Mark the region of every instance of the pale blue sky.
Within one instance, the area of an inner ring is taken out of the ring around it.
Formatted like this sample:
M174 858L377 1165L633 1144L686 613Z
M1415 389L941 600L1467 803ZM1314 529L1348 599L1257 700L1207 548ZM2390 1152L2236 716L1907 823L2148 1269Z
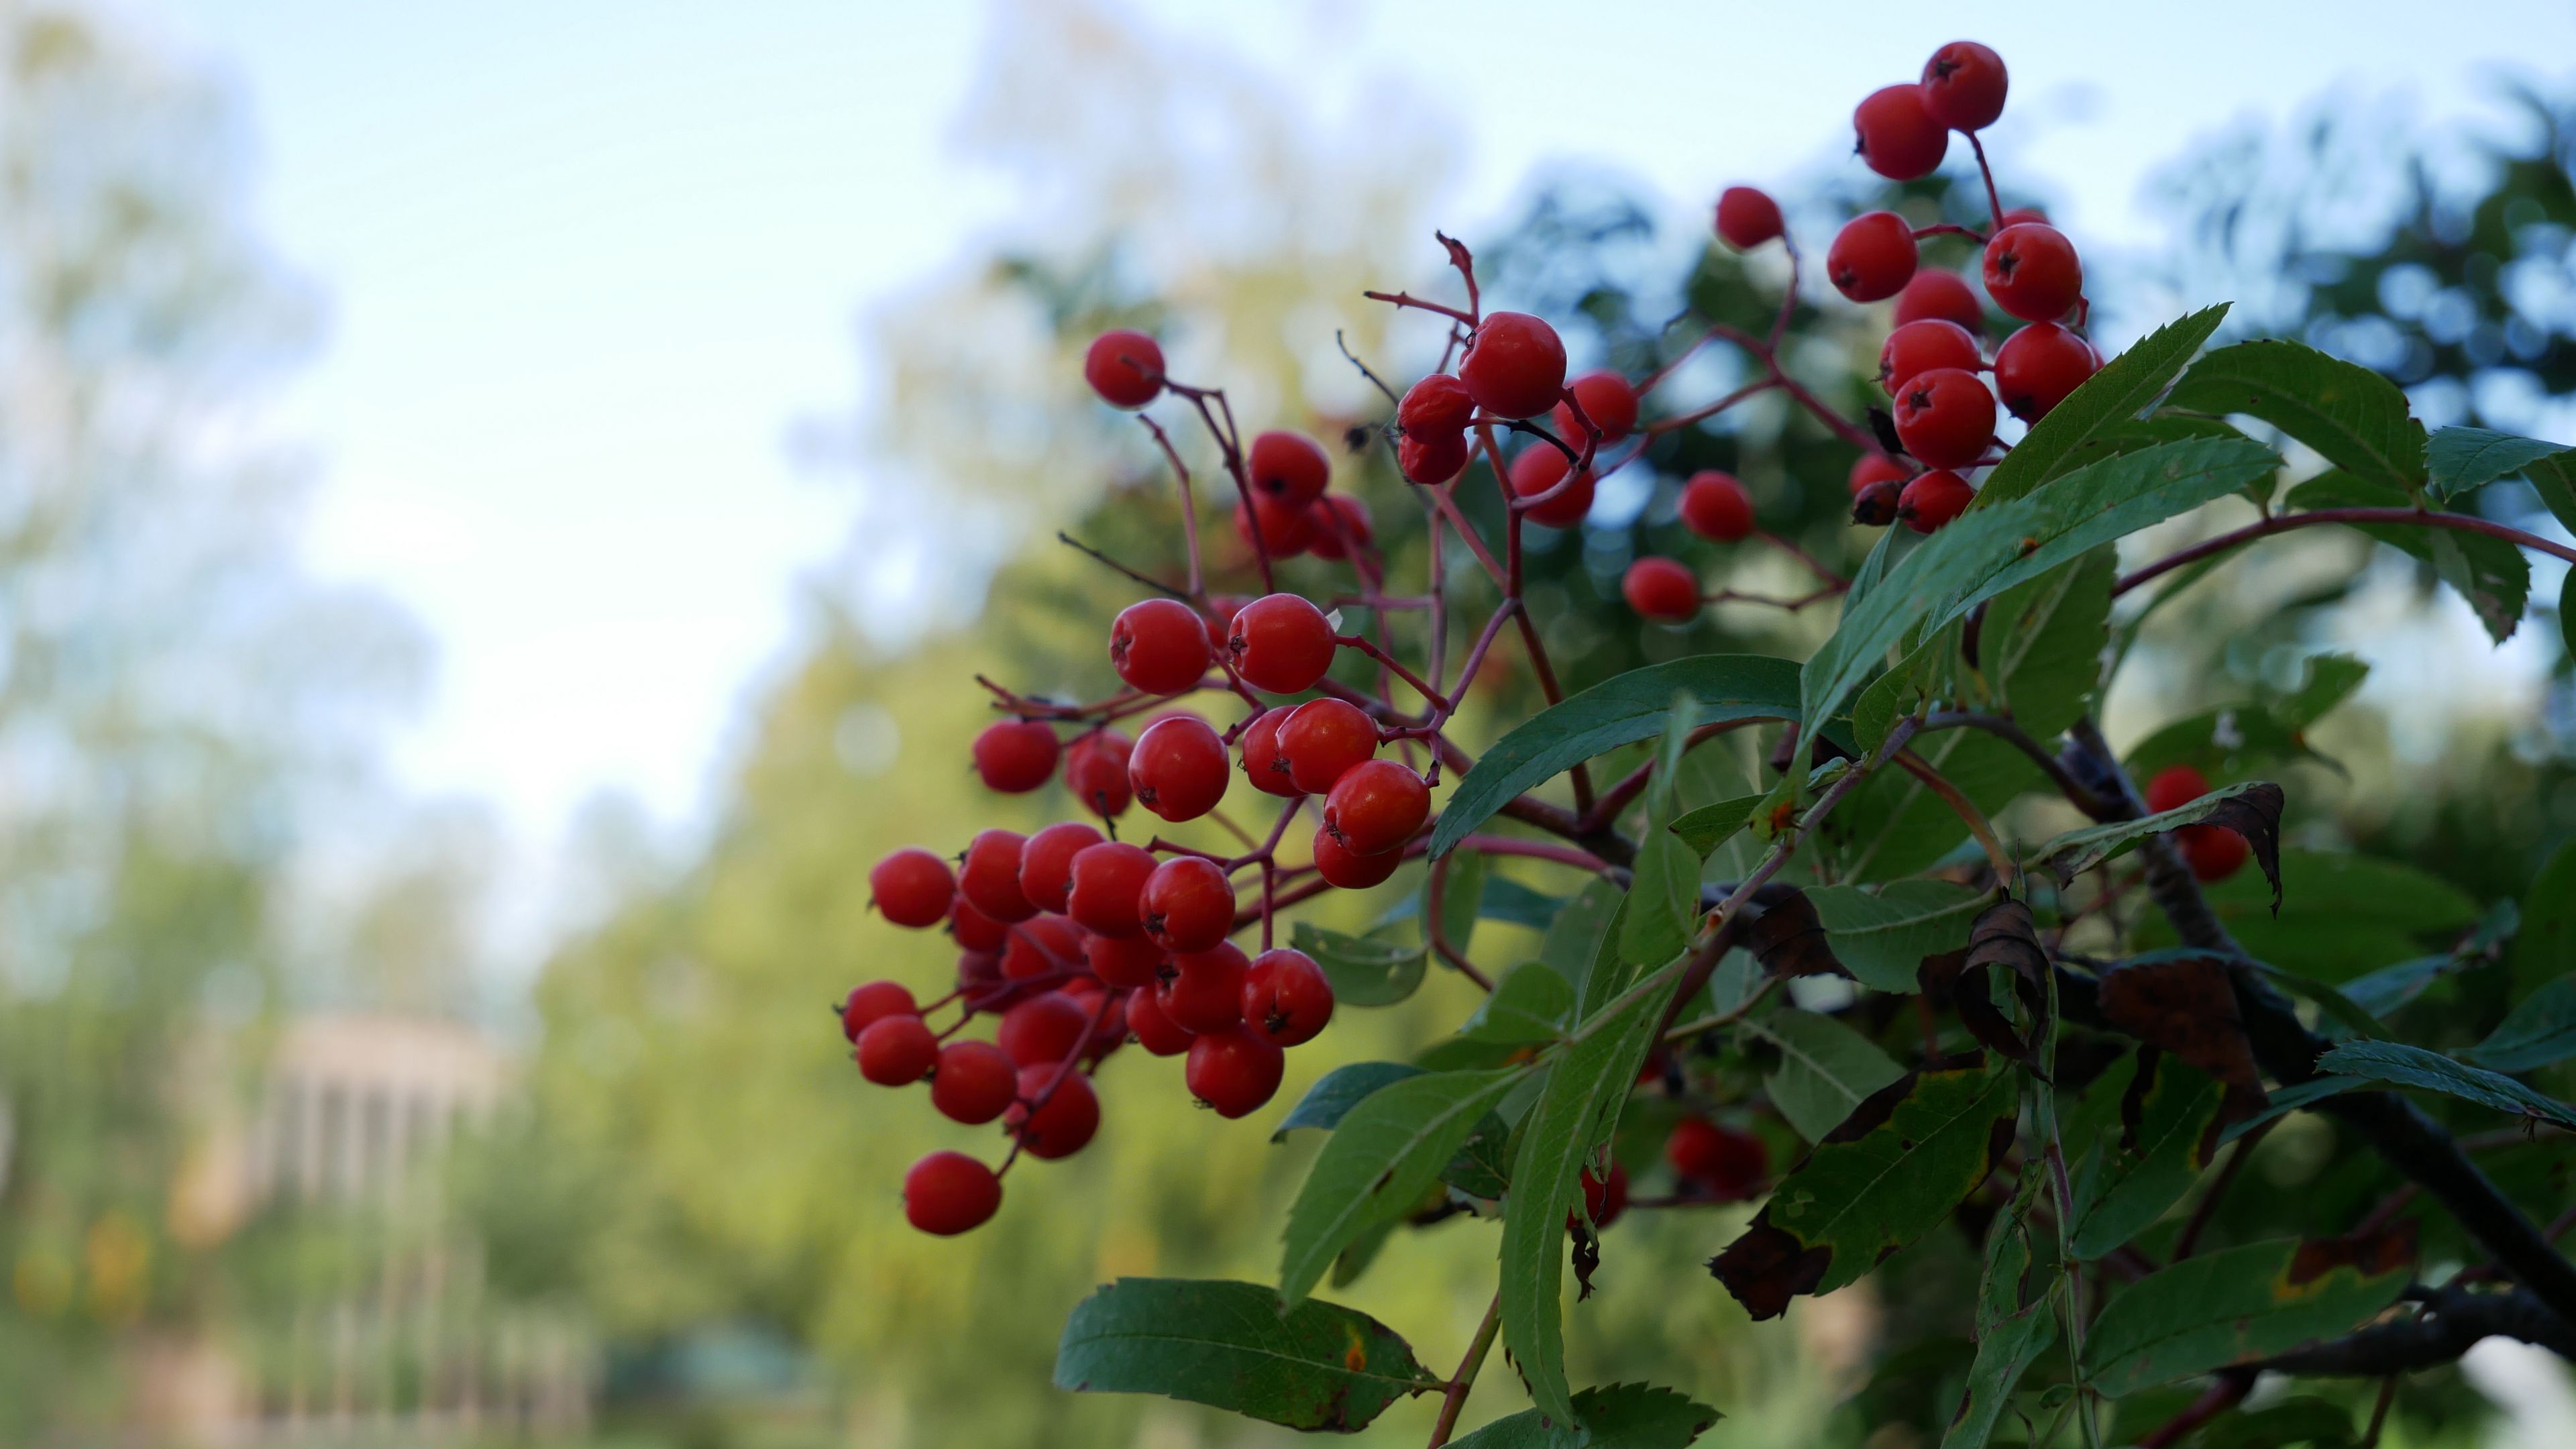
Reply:
M976 68L985 13L975 5L447 0L413 7L284 0L123 0L121 9L237 78L260 140L260 211L276 243L325 289L333 317L324 352L289 397L284 425L313 446L320 482L309 547L323 572L373 579L426 622L441 651L434 701L395 746L404 785L491 798L530 845L551 841L578 800L603 787L633 791L667 822L696 819L746 694L792 636L796 578L834 553L851 507L843 486L798 474L781 443L796 416L845 407L871 374L854 319L1013 214L1005 184L956 166L944 139ZM2143 7L1843 3L1828 28L1812 6L1470 3L1139 3L1145 22L1240 50L1308 85L1325 104L1364 78L1396 74L1454 118L1466 161L1456 227L1491 219L1534 164L1567 157L1611 162L1694 209L1726 181L1778 177L1814 159L1867 88L1911 75L1934 44L1965 35L1998 45L2016 78L2010 167L2058 196L2060 217L2093 244L2147 241L2135 189L2152 167L2241 116L2285 116L2332 84L2411 93L2429 116L2472 109L2494 64L2576 56L2576 6L2498 1L2473 7L2478 24L2429 23L2421 4L2170 3Z

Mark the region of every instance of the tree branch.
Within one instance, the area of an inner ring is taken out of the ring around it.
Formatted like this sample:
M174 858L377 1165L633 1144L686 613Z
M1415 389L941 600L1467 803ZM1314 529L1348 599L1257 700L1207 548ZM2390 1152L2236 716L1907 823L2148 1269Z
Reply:
M2576 1359L2576 1327L2526 1290L2480 1293L2449 1286L2431 1291L2417 1317L2374 1325L2345 1336L2255 1363L2247 1368L2303 1376L2374 1377L2452 1363L2486 1336L2503 1336L2544 1347L2566 1358Z

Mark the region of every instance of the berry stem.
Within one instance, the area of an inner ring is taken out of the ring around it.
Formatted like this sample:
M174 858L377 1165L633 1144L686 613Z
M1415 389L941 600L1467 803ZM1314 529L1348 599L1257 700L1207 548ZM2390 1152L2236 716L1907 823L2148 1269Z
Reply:
M1939 223L1915 229L1912 234L1917 241L1927 237L1954 235L1964 237L1983 245L1988 240L1987 235L1969 227L1950 223Z
M1700 596L1703 604L1745 603L1779 608L1793 614L1816 603L1842 593L1847 585L1828 584L1808 594L1792 598L1784 598L1730 589L1722 589Z
M1980 173L1989 204L1991 221L1996 230L2002 229L2006 223L1990 165L1978 133L1972 131L1967 133Z
M1605 827L1615 821L1620 812L1641 793L1651 779L1654 761L1641 765L1603 791L1592 809L1581 818L1583 826L1590 829ZM1685 753L1708 740L1738 729L1770 722L1759 718L1717 722L1697 727L1687 737L1683 748Z
M1489 1306L1456 1372L1447 1383L1441 1408L1428 1442L1428 1449L1438 1449L1449 1443L1461 1412L1497 1336L1499 1328L1500 1298L1499 1292Z
M1344 339L1343 329L1336 328L1334 335L1337 349L1365 379L1375 386L1387 399L1391 406L1400 406L1400 396L1349 349Z
M2273 516L2176 552L2119 580L2112 591L2116 597L2168 572L2250 541L2306 527L2328 524L2418 526L2481 533L2576 564L2576 548L2477 516L2402 507L2345 507Z
M1191 602L1195 596L1193 592L1173 587L1118 561L1099 550L1081 542L1060 530L1056 534L1057 540L1133 581L1183 602ZM1196 573L1194 557L1192 574Z
M1781 386L1781 379L1774 375L1743 386L1712 403L1689 412L1659 419L1641 429L1643 437L1650 438L1687 427L1724 412L1753 396Z
M1790 265L1790 276L1766 341L1766 349L1775 355L1787 333L1801 292L1803 259L1793 237L1784 228L1780 240Z
M1192 486L1189 471L1170 441L1164 429L1149 416L1139 412L1138 419L1152 436L1174 472L1179 493L1189 568L1188 599L1202 604L1205 600L1202 558Z
M1480 290L1475 274L1472 254L1463 243L1435 229L1435 239L1441 243L1452 266L1459 272L1467 295L1468 307L1467 321L1470 327L1477 325L1481 318Z
M2018 892L2021 882L2020 868L1998 837L1991 823L1980 809L1932 766L1911 750L1902 750L1894 756L1896 763L1929 789L1963 821L1987 856L2000 886L2008 892Z
M1822 563L1809 553L1785 538L1767 530L1757 531L1756 538L1793 558L1806 567L1820 582L1830 586L1837 593L1849 587L1849 580Z
M1366 636L1353 634L1338 634L1333 637L1339 646L1356 650L1395 674L1424 698L1445 718L1451 708L1450 700Z
M1412 308L1434 312L1472 328L1479 320L1472 313L1423 299L1416 298L1405 292L1389 293L1377 291L1364 291L1363 296L1369 299L1389 303L1400 308Z

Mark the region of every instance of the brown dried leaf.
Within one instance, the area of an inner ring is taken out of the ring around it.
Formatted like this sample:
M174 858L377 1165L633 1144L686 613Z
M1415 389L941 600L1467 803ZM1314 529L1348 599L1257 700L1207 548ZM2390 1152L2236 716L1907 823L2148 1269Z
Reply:
M1755 911L1747 917L1744 941L1767 973L1774 976L1851 975L1833 951L1813 902L1798 887L1775 883L1758 889L1749 903Z
M2098 998L2105 1023L2176 1056L2221 1082L2225 1089L2219 1120L2230 1124L2263 1111L2268 1105L2242 1021L2226 960L2212 955L2176 951L2136 960L2112 968L2103 975Z

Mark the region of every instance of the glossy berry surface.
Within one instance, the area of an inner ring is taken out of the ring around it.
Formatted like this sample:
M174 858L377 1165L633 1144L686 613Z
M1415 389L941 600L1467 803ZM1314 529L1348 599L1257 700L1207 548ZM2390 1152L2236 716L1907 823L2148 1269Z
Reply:
M1698 581L1689 568L1676 560L1652 555L1635 560L1622 578L1622 595L1632 610L1647 618L1670 623L1686 623L1698 615L1701 605Z
M1621 442L1634 431L1639 411L1639 400L1634 390L1621 374L1604 370L1582 374L1565 385L1591 426L1601 432L1600 444ZM1556 434L1580 451L1588 440L1588 430L1576 422L1573 407L1560 401L1551 415Z
M1000 720L979 732L971 748L975 769L986 787L1000 793L1024 793L1044 785L1053 775L1060 752L1054 729L1039 720Z
M1454 478L1467 466L1470 448L1463 432L1440 433L1408 432L1398 446L1398 470L1411 483L1435 487Z
M1102 400L1117 408L1136 409L1144 406L1161 393L1164 361L1159 345L1150 337L1134 331L1116 330L1100 334L1087 349L1084 364L1084 378Z
M1752 502L1742 483L1730 474L1717 470L1703 470L1692 475L1684 487L1678 503L1679 514L1686 527L1697 536L1717 542L1739 542L1754 535L1756 523Z
M1240 1118L1260 1108L1275 1095L1285 1070L1282 1049L1240 1025L1232 1029L1198 1036L1189 1047L1184 1079L1192 1095L1227 1119Z
M978 1040L955 1041L939 1049L931 1086L931 1098L934 1108L950 1119L966 1125L979 1125L999 1119L1015 1098L1015 1067L1009 1056L996 1045Z
M1358 498L1342 494L1329 494L1309 505L1310 535L1308 546L1310 553L1317 558L1339 561L1349 557L1354 549L1365 549L1373 540L1373 519L1367 504Z
M1326 800L1322 825L1356 855L1382 854L1400 847L1429 817L1429 792L1421 776L1396 761L1377 758L1349 770L1336 783Z
M1332 625L1311 601L1295 594L1275 593L1252 601L1234 616L1227 648L1234 671L1253 688L1280 694L1300 693L1315 686L1330 668L1336 645Z
M881 1019L892 1016L918 1015L918 1009L913 993L901 984L890 981L878 981L865 984L852 990L845 999L840 1009L844 1038L853 1043L868 1026Z
M2044 223L2023 223L2005 227L1988 241L1983 256L1983 281L1990 298L2004 311L2025 321L2053 321L2073 309L2082 295L2083 272L2076 250L2063 233Z
M1246 725L1237 741L1243 772L1254 787L1266 794L1284 798L1302 793L1294 783L1293 772L1280 744L1280 731L1297 706L1277 706L1265 711Z
M1099 830L1080 822L1062 822L1041 828L1029 836L1021 849L1019 881L1023 896L1040 911L1061 913L1066 909L1072 859L1080 851L1104 840Z
M1946 320L1931 319L1902 324L1893 330L1883 345L1879 365L1880 386L1893 398L1903 386L1921 373L1937 368L1952 368L1974 372L1984 364L1977 340L1963 328Z
M2012 333L1998 350L1993 367L1996 391L2005 406L2024 421L2036 421L2052 410L2097 370L2100 363L2088 341L2054 322L2033 322Z
M1855 302L1875 302L1898 294L1915 274L1919 254L1910 223L1894 212L1875 211L1856 217L1842 227L1828 249L1826 260L1827 277L1842 295Z
M1505 311L1485 315L1457 372L1476 404L1499 418L1522 419L1545 413L1555 405L1564 387L1567 354L1553 326L1530 314Z
M953 903L948 918L950 932L961 949L969 951L998 951L1003 944L1009 926L984 915L961 897Z
M1898 326L1922 320L1942 320L1952 322L1973 335L1981 333L1985 323L1984 308L1965 278L1943 268L1921 269L1905 283L1897 298L1893 319Z
M1314 522L1305 504L1293 504L1256 494L1248 505L1238 501L1233 514L1236 535L1247 552L1263 551L1273 559L1290 559L1306 552L1312 544Z
M1019 1099L1008 1109L1004 1119L1029 1155L1046 1161L1072 1156L1093 1140L1100 1122L1100 1103L1089 1080L1078 1071L1066 1070L1057 1065L1023 1066L1017 1078Z
M958 879L960 893L985 916L1004 923L1026 920L1037 913L1037 908L1029 902L1019 886L1020 856L1026 840L1016 832L995 828L979 832L968 847Z
M1271 429L1256 436L1246 454L1247 476L1256 496L1269 498L1299 508L1321 497L1329 486L1330 459L1321 446L1302 433Z
M1715 209L1714 228L1719 238L1737 250L1747 250L1783 236L1785 228L1782 213L1777 203L1769 194L1754 187L1738 185L1727 187L1721 193Z
M1901 84L1882 87L1861 100L1853 116L1857 152L1872 171L1891 180L1906 181L1929 175L1939 167L1947 152L1949 128L1929 111L1920 85Z
M995 1044L1020 1069L1059 1062L1072 1055L1088 1028L1090 1013L1070 995L1049 990L1021 1001L1005 1010L996 1031Z
M1278 750L1288 765L1291 782L1299 792L1327 793L1347 770L1375 756L1379 729L1366 713L1340 699L1319 699L1297 706L1277 732Z
M1398 407L1398 425L1408 435L1420 433L1452 434L1462 432L1471 423L1475 410L1475 402L1465 383L1455 376L1435 373L1423 377L1407 390Z
M1230 756L1220 736L1206 722L1194 716L1176 715L1157 720L1141 734L1129 758L1129 776L1135 800L1160 818L1174 823L1197 819L1215 807L1225 794L1230 774Z
M1195 1034L1171 1021L1163 1011L1153 990L1135 992L1127 1001L1126 1016L1128 1028L1147 1052L1158 1057L1170 1057L1186 1052Z
M1879 453L1864 453L1853 465L1847 479L1849 491L1856 496L1873 484L1890 480L1900 485L1917 471L1901 461Z
M927 850L909 846L889 854L870 870L869 881L872 903L887 920L899 926L920 930L936 924L947 916L954 893L954 876L946 863Z
M1064 774L1066 787L1085 807L1104 819L1113 819L1125 812L1133 799L1126 763L1133 743L1117 731L1103 729L1078 738L1064 751Z
M2176 832L2177 842L2185 862L2196 879L2203 883L2214 883L2232 876L2246 864L2251 855L2251 846L2235 831L2219 825L2193 825Z
M1241 1024L1242 988L1250 966L1242 950L1223 940L1212 948L1174 956L1167 977L1159 985L1153 996L1163 1015L1176 1026L1197 1034L1223 1032Z
M1062 915L1044 915L1010 926L1000 957L1003 977L1016 982L1054 976L1079 967L1083 960L1081 927Z
M1158 865L1154 855L1132 842L1111 841L1089 847L1074 855L1067 913L1086 930L1126 939L1143 933L1138 903L1145 881Z
M1521 451L1509 464L1509 477L1515 496L1534 499L1548 493L1567 477L1571 464L1561 451L1548 443L1538 442ZM1596 479L1588 468L1561 491L1524 513L1530 521L1554 528L1571 528L1587 517L1595 496Z
M1898 521L1904 485L1895 480L1881 478L1866 485L1853 494L1852 520L1855 524L1871 527L1882 527Z
M1898 505L1898 516L1918 533L1930 533L1959 517L1975 499L1974 489L1956 473L1943 468L1924 473L1904 486Z
M1084 965L1102 982L1111 987L1128 990L1151 988L1168 955L1148 937L1120 938L1086 932L1083 945Z
M986 1164L957 1151L938 1151L921 1158L905 1174L902 1193L907 1221L917 1230L941 1237L967 1232L989 1220L997 1210L1001 1196L1001 1182Z
M1110 634L1109 655L1116 673L1128 685L1149 694L1174 695L1193 689L1204 675L1212 659L1204 622L1187 604L1172 598L1151 598L1129 605L1116 617Z
M1993 49L1975 42L1955 41L1941 46L1925 65L1919 86L1925 110L1940 124L1961 132L1975 132L1993 124L2005 108L2009 80L2003 60Z
M1293 1047L1314 1039L1329 1024L1336 1001L1330 985L1317 963L1302 951L1281 947L1264 952L1252 960L1243 981L1240 1010L1246 1029L1281 1048Z
M934 1066L939 1046L934 1035L918 1015L890 1015L873 1023L860 1033L855 1044L857 1062L862 1075L870 1082L883 1086L900 1086L920 1080Z
M2191 765L2174 765L2161 770L2148 782L2144 796L2149 813L2158 814L2180 808L2206 795L2211 787L2205 775Z
M1326 828L1319 827L1314 836L1312 850L1318 875L1329 884L1340 889L1363 889L1382 883L1393 875L1405 858L1400 850L1364 855L1352 851Z
M1163 861L1149 877L1140 894L1138 907L1146 937L1172 954L1208 951L1222 942L1232 929L1235 915L1235 896L1221 867L1197 856L1177 856Z
M1993 436L1997 410L1994 397L1976 373L1960 368L1935 368L1917 375L1895 396L1894 421L1900 441L1919 461L1933 468L1962 468L1978 462Z

